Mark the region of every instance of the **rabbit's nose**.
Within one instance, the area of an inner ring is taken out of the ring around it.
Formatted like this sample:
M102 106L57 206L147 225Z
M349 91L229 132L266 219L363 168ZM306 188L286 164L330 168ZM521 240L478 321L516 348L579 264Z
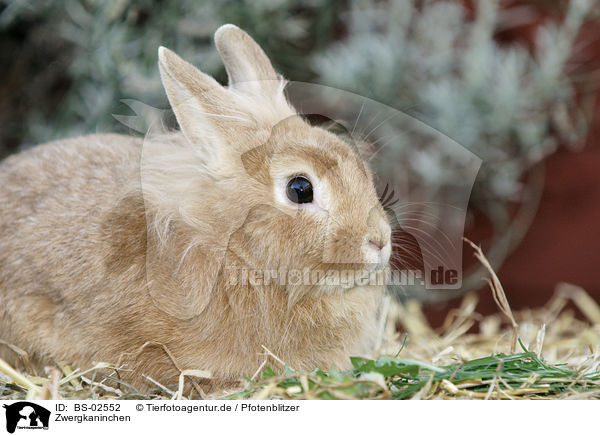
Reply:
M375 238L373 239L369 239L369 244L375 248L375 249L380 250L384 247L385 243L380 239L379 238Z
M391 230L390 225L378 209L374 208L369 215L367 222L368 230L365 236L363 249L365 254L366 262L374 264L386 264L389 260L391 253Z
M379 264L383 264L388 262L391 252L391 246L390 239L382 236L371 236L367 238L365 246L365 255L367 263Z

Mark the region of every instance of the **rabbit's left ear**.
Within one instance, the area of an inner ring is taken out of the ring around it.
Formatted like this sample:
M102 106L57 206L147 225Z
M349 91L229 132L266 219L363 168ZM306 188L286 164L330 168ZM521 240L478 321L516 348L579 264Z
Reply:
M253 121L250 114L241 112L235 96L211 77L203 73L168 49L159 47L159 68L162 82L178 122L183 133L192 143L200 145L208 145L212 148L205 150L205 156L220 159L220 155L230 144L231 133L243 126L251 125Z
M255 94L266 95L273 98L282 95L282 84L269 59L257 43L245 32L233 24L227 24L220 27L216 32L214 38L216 46L226 68L231 88Z

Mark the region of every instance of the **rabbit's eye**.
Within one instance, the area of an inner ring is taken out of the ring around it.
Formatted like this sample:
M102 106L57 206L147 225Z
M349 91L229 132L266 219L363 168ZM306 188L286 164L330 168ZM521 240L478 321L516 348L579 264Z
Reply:
M289 200L297 204L310 203L313 201L313 188L311 183L307 177L303 176L296 176L289 180L286 190L287 196Z

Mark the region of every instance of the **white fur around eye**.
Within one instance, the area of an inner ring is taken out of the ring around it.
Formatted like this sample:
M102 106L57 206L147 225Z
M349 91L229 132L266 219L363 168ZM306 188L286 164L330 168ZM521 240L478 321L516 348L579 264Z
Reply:
M290 174L278 176L274 178L274 197L277 202L285 207L297 210L304 210L319 214L325 213L329 210L330 200L329 192L327 184L312 175L307 171L299 171ZM287 195L287 186L289 181L293 178L300 175L305 175L313 186L313 201L310 203L304 203L300 204L292 202Z

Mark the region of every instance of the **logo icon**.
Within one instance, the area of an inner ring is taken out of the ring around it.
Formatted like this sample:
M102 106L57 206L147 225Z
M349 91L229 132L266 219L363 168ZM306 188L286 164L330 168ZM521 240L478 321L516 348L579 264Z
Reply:
M21 401L8 405L4 405L6 416L6 428L9 433L14 433L16 429L48 429L51 412L43 407L34 403L25 401Z

